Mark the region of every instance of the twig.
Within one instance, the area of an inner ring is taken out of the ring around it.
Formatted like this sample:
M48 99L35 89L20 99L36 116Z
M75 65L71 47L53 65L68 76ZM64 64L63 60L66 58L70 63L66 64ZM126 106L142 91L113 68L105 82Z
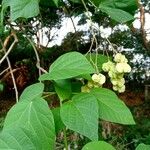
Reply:
M47 71L40 66L40 59L38 53L34 44L31 40L31 39L26 36L27 39L30 43L34 50L36 57L37 60L36 65L39 70L39 77L41 75L41 71L45 73L47 73Z
M10 75L10 72L6 73L6 75L3 76L1 80L4 81ZM20 70L20 68L17 68L12 70L13 73L13 75L16 71ZM6 69L3 71L5 73L6 72L5 70L6 70ZM9 69L9 67L7 69ZM1 73L1 74L3 74ZM4 71L5 71L5 72Z
M4 43L4 45L2 41L0 41L2 46L5 53L5 57L6 56L5 59L7 60L8 66L10 70L10 72L12 79L15 92L16 100L17 103L18 101L18 92L16 83L15 79L11 65L10 61L8 57L8 55L6 55L6 48L8 42L10 38L10 37L11 36L7 37ZM12 35L16 38L16 35L13 33ZM13 44L14 43L15 45L16 42L11 43ZM12 46L11 50L13 48ZM7 39L7 44L6 42Z
M91 51L95 40L95 44L96 48L95 47L96 51L96 58L94 64L95 68L97 73L99 73L99 68L98 70L97 63L98 51L97 47L98 49L98 43L95 32L94 31L92 19L90 15L90 13L86 5L84 0L81 0L84 7L87 13L87 15L90 21L91 32L93 37L92 36L92 40L90 48L88 51L89 54L90 52L90 58L92 63L93 61L91 55Z
M7 37L4 42L4 45L3 43L5 50L9 41L12 36L14 37L14 41L6 52L5 54L0 61L0 64L4 61L9 54L13 48L14 46L18 41L16 34L15 35L12 31L12 34Z
M9 70L9 67L5 69L0 73L0 77L2 75Z
M12 69L10 61L7 55L6 59L10 70L10 73L12 78L13 84L15 91L16 98L16 102L18 102L18 92L16 83L14 75Z
M67 14L69 17L72 23L75 33L77 32L75 24L71 16L70 10L68 8L66 4L63 0L60 1L64 4L64 6L67 12Z

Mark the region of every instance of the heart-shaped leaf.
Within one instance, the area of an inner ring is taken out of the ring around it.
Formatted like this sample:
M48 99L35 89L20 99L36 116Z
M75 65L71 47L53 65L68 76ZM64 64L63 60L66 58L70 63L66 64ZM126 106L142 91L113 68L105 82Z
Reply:
M80 53L76 52L70 52L61 56L50 66L49 73L45 75L43 75L38 79L41 80L58 80L71 78L85 74L89 74L94 72L95 71L91 64L90 63L86 58L85 56Z
M33 84L27 87L23 92L20 97L20 101L23 100L29 100L30 101L36 98L37 97L41 97L44 89L44 84L40 83L35 83L37 84Z
M138 145L136 149L137 150L150 150L150 145L146 145L142 143Z
M37 136L31 132L29 131L31 130L25 130L27 129L16 127L12 127L14 128L10 128L4 131L0 134L0 149L3 150L20 150L18 149L25 150L40 150L42 149L41 144Z
M54 121L53 116L47 104L44 99L40 98L37 98L32 101L21 101L14 106L8 113L5 121L3 131L7 130L7 128L21 127L27 129L25 130L30 130L30 132L34 133L38 138L42 146L42 150L49 149L54 149L55 133Z
M120 100L114 92L108 89L102 88L96 88L91 91L91 95L92 93L98 101L99 109L99 117L104 120L113 122L123 124L135 124L133 117L130 111L126 105L125 105L123 101Z
M21 17L26 18L30 18L38 15L39 13L39 0L3 0L2 5L2 11L5 11L6 8L10 6L10 11L11 21L17 20L16 19Z
M82 134L92 140L98 140L98 107L97 102L94 96L91 95L86 93L80 93L72 98L72 100L62 105L60 112L61 117L63 122L66 126L68 128L81 134Z

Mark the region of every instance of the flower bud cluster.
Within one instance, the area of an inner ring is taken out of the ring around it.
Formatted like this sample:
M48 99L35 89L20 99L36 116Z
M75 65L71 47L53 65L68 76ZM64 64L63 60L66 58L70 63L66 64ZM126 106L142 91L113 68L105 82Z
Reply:
M102 86L105 82L106 81L106 77L102 74L101 73L97 74L96 73L92 75L92 80L88 81L87 84L81 87L81 92L91 92L89 91L93 88L103 87Z
M103 64L102 67L103 71L108 72L108 74L110 78L110 80L113 85L113 90L118 91L120 93L124 92L125 90L125 79L122 77L124 77L124 73L129 73L131 70L131 68L126 57L120 53L117 53L114 57L114 62L108 61L108 62Z

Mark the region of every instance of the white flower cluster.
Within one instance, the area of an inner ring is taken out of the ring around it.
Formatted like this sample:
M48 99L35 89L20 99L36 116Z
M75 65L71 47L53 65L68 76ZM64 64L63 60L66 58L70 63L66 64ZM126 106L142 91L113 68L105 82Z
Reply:
M117 53L114 57L114 62L108 61L108 62L103 64L102 67L103 71L108 72L108 74L111 80L111 82L113 85L113 90L118 91L120 93L124 92L125 90L125 79L123 78L124 74L125 73L129 73L131 70L131 68L126 57L120 53Z
M98 88L99 87L103 87L101 86L105 83L106 79L106 78L103 74L99 73L100 74L93 74L92 76L92 80L88 81L89 82L85 85L81 87L81 92L90 92L91 89L95 87Z

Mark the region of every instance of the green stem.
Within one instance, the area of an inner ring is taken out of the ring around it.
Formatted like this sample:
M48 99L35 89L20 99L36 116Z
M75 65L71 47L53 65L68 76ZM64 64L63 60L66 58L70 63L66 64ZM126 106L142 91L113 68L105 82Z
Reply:
M68 145L66 132L66 126L63 130L64 137L64 141L65 149L68 150ZM60 99L60 107L62 107L62 101Z
M64 137L64 142L66 150L68 150L68 145L66 132L66 128L63 129Z

